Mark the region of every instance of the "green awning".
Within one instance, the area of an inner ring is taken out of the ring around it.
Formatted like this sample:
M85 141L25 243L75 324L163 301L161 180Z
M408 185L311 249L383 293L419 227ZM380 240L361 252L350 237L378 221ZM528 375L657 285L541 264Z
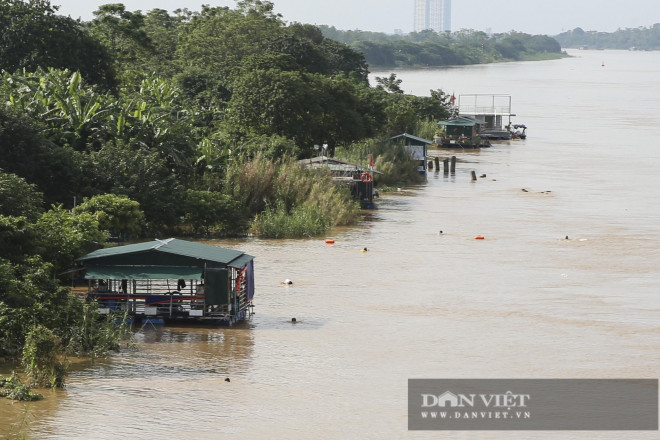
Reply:
M115 280L130 279L137 279L141 280L150 279L179 279L198 280L202 279L203 267L160 266L89 266L85 275L85 279L111 279Z
M438 125L450 126L471 127L477 125L476 121L453 121L449 120L447 121L440 121L439 120Z

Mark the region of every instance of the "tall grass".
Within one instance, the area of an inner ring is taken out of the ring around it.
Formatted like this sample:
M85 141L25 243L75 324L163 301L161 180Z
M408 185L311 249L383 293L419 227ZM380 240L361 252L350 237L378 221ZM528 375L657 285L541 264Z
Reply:
M359 216L358 203L352 199L348 185L335 182L327 172L305 169L292 160L273 162L260 155L247 162L234 164L227 174L226 191L248 209L250 215L254 217L250 230L256 235L267 238L296 238L320 236L334 226L351 224L356 222Z
M266 208L274 198L275 192L275 182L278 172L278 167L276 162L272 162L266 159L261 155L257 155L253 160L245 161L234 161L228 168L224 190L236 200L248 209L249 214L253 215L266 209Z
M253 230L255 234L265 238L298 238L319 236L328 230L330 226L329 219L325 218L320 211L309 205L303 205L297 206L289 211L281 204L274 208L269 208L255 218L253 225Z

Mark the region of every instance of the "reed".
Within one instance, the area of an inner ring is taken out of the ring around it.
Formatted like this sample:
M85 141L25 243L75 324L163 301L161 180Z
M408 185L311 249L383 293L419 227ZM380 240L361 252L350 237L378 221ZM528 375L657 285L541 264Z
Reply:
M274 185L278 170L277 163L267 160L259 153L253 160L243 161L236 160L227 168L226 182L223 190L244 206L250 214L261 212L267 207L274 198Z

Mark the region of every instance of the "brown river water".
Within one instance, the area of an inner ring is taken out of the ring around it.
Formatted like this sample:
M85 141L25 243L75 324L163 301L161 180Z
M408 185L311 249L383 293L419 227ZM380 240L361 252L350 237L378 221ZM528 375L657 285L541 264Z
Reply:
M442 157L458 156L456 176L429 173L427 183L382 196L358 226L331 231L336 243L328 246L323 239L218 241L218 245L239 248L255 256L256 314L248 323L226 328L144 328L137 333L137 349L74 368L64 391L44 391L45 400L27 405L0 400L0 437L23 432L29 439L417 439L459 438L470 439L658 438L658 432L408 432L407 387L408 378L658 378L660 362L660 52L573 51L574 58L553 61L396 71L405 92L423 95L436 88L457 94L512 94L514 122L528 125L528 140L499 143L481 151L433 151ZM471 183L470 171L487 176ZM290 287L280 284L286 277L294 281Z

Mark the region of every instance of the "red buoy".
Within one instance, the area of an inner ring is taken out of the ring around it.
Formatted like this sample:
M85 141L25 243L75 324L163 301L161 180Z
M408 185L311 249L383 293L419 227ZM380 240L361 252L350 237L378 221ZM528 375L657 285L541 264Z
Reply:
M325 242L327 244L334 244L335 242L335 240L331 239L326 239Z
M486 237L479 235L474 238L478 240L482 240Z

